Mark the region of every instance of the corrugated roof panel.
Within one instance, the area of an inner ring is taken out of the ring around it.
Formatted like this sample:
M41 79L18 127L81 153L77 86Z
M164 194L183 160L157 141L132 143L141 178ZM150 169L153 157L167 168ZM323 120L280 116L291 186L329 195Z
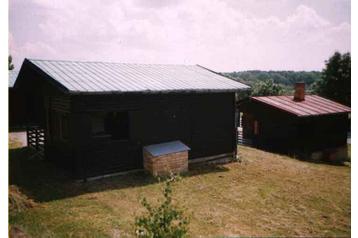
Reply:
M252 97L253 100L261 102L280 109L299 116L312 116L328 114L343 113L350 112L351 110L349 107L316 95L305 95L305 101L294 101L292 96L274 96L256 97Z
M9 72L9 76L8 87L12 88L14 85L16 81L17 77L19 73L19 71L14 70L10 70Z
M174 141L157 144L149 145L144 147L144 151L145 150L151 154L153 156L159 156L168 154L181 152L185 151L189 151L190 149L188 146L181 142L182 141L176 140L178 141Z
M249 89L249 86L240 83L206 69L197 65L161 65L139 64L108 63L102 62L55 61L45 60L37 60L29 59L29 61L65 87L71 92L89 93L94 92L163 92L188 91L235 91Z
M304 106L309 109L314 111L315 113L313 114L325 112L328 113L334 113L335 111L336 110L331 110L326 104L321 106L324 106L322 107L317 107L316 103L314 103L313 98L313 97L311 97L312 103L313 104L308 104ZM292 97L290 96L286 96L286 100L290 102L292 99ZM313 96L312 94L311 96Z
M107 90L114 91L116 90L115 84L110 80L111 77L107 74L108 70L102 70L103 74L101 74L101 67L100 69L97 65L91 68L86 65L87 64L82 64L82 66L84 69L84 71L92 69L91 75L92 74L93 76L97 75L104 81L102 81L107 88Z
M327 107L328 108L333 111L340 110L344 110L348 108L350 109L350 108L344 105L338 103L316 95L312 95L311 100L313 100L316 104Z
M314 115L318 113L322 112L322 109L318 109L318 108L308 104L306 104L303 106L302 106L298 104L296 105L297 104L292 105L291 100L292 102L292 98L289 96L284 96L280 98L280 101L284 103L287 107L294 107L302 114Z
M62 78L61 83L61 84L69 90L74 90L78 87L81 87L83 91L85 88L80 86L82 85L77 82L78 81L74 81L65 74L64 74L56 69L58 68L54 68L49 62L43 61L39 61L38 63L37 61L37 66L43 71L51 77L55 79L58 78Z

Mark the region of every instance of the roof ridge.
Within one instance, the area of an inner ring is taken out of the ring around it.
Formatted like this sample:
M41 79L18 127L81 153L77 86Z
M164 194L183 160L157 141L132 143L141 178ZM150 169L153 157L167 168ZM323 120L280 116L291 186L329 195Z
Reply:
M30 61L39 61L56 62L60 62L79 63L102 63L113 64L132 65L136 65L153 66L151 65L157 66L155 65L162 66L198 66L200 65L194 64L170 64L158 63L160 64L152 63L132 63L118 62L100 61L96 60L92 61L84 60L66 60L48 59L43 59L29 58L25 58L28 59Z

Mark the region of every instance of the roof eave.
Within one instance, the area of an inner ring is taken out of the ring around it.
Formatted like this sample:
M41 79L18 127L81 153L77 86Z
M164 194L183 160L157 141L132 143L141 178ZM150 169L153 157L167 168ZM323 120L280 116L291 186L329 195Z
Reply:
M201 65L197 64L196 65L196 66L200 67L208 71L221 76L234 81L246 86L246 90L251 90L251 87L250 86L243 83L239 82L233 78L229 77L230 76L224 75L222 74L207 68Z
M344 111L328 113L322 113L310 115L301 115L275 106L262 101L256 98L260 98L261 97L259 95L258 97L253 97L249 98L255 101L271 107L275 109L286 113L297 117L300 118L318 117L321 116L327 116L339 114L347 114L351 112L352 111ZM265 96L261 96L262 97L266 97Z
M190 93L233 93L250 90L246 88L242 88L244 89L222 89L202 90L167 90L155 91L151 90L135 91L70 91L67 93L74 95L103 95L124 94L159 94Z
M323 116L329 116L343 114L348 114L351 112L349 111L342 111L342 112L326 113L319 114L309 115L299 115L295 114L297 117L302 118L318 117Z

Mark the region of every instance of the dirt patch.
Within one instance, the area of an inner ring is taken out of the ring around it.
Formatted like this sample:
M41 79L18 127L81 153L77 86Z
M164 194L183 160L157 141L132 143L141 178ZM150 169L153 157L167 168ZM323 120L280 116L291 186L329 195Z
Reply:
M18 143L18 145L10 145L11 148L17 147L26 147L27 145L27 138L26 131L22 131L20 132L10 132L9 135L9 140L10 144L13 143Z
M35 202L22 193L18 187L14 185L10 185L9 188L9 210L10 214L14 214L20 212L21 212L29 208L33 208L35 206Z

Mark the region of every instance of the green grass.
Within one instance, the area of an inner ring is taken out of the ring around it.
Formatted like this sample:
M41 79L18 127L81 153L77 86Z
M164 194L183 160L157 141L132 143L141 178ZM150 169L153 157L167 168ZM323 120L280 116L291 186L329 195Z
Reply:
M174 185L175 204L182 206L191 217L189 229L191 237L250 236L350 236L350 167L304 162L287 157L269 153L247 147L238 147L242 161L219 166L205 166L193 168L181 181ZM44 161L28 160L29 154L25 148L12 148L10 152L10 183L16 185L30 198L36 202L36 207L14 214L10 214L10 224L19 228L32 237L134 237L134 217L144 211L139 202L141 197L145 197L152 202L156 202L161 196L160 191L163 185L143 172L136 173L85 183L77 183L67 179L66 174Z

